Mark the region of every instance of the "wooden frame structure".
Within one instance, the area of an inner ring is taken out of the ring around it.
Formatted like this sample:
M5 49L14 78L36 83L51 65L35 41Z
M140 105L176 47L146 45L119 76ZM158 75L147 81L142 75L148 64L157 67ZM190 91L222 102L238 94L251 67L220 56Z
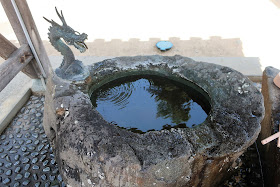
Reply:
M35 55L30 48L29 44L17 14L11 0L0 0L5 12L14 31L20 44L19 49L15 46L0 33L0 56L6 60L0 65L0 91L2 91L13 78L21 71L33 79L43 78L43 75L34 57ZM52 70L48 57L39 34L26 0L13 0L15 2L30 38L45 73L44 78L47 78Z

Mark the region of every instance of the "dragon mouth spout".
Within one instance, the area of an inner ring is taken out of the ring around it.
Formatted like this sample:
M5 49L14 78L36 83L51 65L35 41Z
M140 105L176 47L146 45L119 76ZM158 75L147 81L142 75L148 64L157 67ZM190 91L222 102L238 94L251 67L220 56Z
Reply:
M78 49L81 53L85 52L88 48L84 41L86 40L88 35L84 33L81 34L73 29L68 25L67 24L64 18L62 11L59 13L56 7L55 9L57 14L63 24L61 25L52 20L48 20L47 18L43 17L45 20L52 24L52 25L49 30L50 30L49 35L50 40L54 40L50 42L52 42L55 44L53 45L58 45L58 40L61 39L67 44L70 45L74 45L76 49ZM66 47L57 47L57 49L61 49Z
M85 52L88 48L86 44L82 41L76 41L75 40L74 45L81 53Z

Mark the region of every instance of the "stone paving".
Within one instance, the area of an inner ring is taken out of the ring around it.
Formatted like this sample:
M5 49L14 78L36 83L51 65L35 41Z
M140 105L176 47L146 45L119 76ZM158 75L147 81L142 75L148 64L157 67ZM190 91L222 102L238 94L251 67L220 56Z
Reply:
M33 186L37 187L42 186L48 187L49 186L65 186L59 173L57 164L55 160L54 155L43 128L42 124L43 120L44 102L44 97L31 96L29 100L12 121L5 131L0 135L0 186L8 186L12 187L21 186Z

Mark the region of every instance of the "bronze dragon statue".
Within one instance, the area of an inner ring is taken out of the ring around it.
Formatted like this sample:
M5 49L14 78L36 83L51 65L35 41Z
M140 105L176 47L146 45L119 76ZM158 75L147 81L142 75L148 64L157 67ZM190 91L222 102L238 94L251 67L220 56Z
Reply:
M81 53L85 52L88 48L84 41L87 39L87 34L83 33L81 34L73 29L69 26L67 24L64 18L62 11L59 15L59 13L56 7L55 8L56 12L58 16L62 22L62 26L52 20L48 20L47 18L43 17L46 21L52 24L50 28L48 33L50 42L54 47L58 51L63 55L63 60L59 68L58 67L55 71L58 76L64 79L75 80L82 80L86 78L89 74L87 68L83 65L81 61L76 60L72 51L66 44L70 45L74 45Z

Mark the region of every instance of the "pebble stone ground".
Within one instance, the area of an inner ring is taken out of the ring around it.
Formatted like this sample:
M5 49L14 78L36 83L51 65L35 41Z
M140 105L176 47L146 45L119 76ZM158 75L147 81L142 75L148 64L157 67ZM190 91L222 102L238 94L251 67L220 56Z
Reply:
M49 186L57 187L61 186L65 186L59 173L57 164L54 157L51 146L48 141L42 125L43 120L44 102L44 97L31 96L29 100L12 121L5 131L0 135L0 186L6 187L29 186L33 186L37 187L42 186L48 187Z

